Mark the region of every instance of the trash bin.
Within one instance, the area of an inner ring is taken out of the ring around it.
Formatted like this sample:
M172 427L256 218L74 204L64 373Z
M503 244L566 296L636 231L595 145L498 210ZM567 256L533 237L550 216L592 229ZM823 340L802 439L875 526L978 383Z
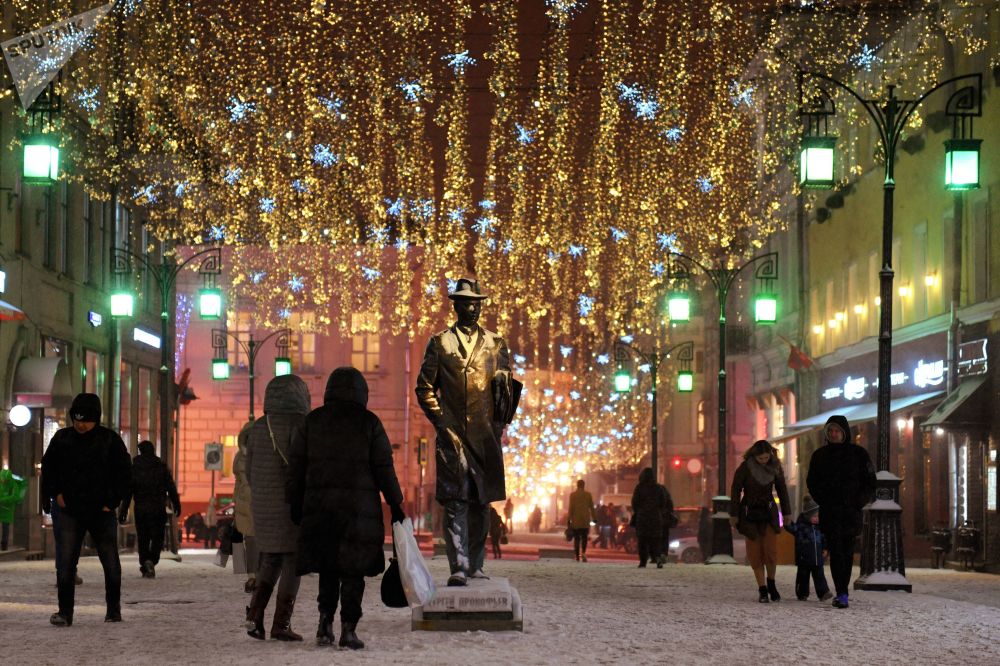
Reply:
M941 567L952 548L952 531L946 526L940 525L931 530L931 541L932 561L931 566L936 569Z
M955 550L964 571L974 564L974 560L979 552L981 540L981 531L975 525L973 521L967 521L964 525L957 530L956 546Z

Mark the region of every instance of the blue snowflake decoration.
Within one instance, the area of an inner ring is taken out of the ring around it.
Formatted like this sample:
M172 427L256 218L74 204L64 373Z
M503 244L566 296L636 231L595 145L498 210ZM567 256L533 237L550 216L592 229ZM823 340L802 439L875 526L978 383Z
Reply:
M608 354L602 353L597 356L595 360L597 364L602 365L606 365L610 362L610 358Z
M683 137L685 130L682 126L673 126L662 131L661 135L672 143L678 143Z
M115 8L119 10L122 14L122 15L127 17L132 15L137 12L142 4L142 0L119 0L117 3Z
M665 271L665 265L661 262L654 262L650 267L650 271L654 276L659 277L663 275Z
M425 295L432 296L437 294L439 290L439 286L435 283L431 283L426 286L425 291Z
M504 254L508 254L513 251L514 247L514 242L510 239L506 239L502 247L502 251Z
M386 225L381 227L375 227L370 230L368 235L370 240L374 243L378 245L384 246L388 243L390 235L390 228Z
M543 389L543 391L544 397L552 397L554 394L554 389L548 388Z
M176 198L182 198L186 193L190 185L187 181L177 183L174 189L174 194Z
M398 217L402 214L405 204L404 200L401 198L397 198L394 200L386 198L384 201L387 205L385 213L390 216Z
M275 208L275 200L270 197L261 197L259 200L259 208L261 212L269 214L273 212Z
M324 168L331 167L339 162L339 156L331 152L329 146L322 144L316 144L313 148L312 161L317 165Z
M519 354L515 354L514 356L514 360L516 364L521 365L525 364L527 360L525 356Z
M278 311L278 317L282 320L286 320L290 318L292 313L289 308L283 308Z
M209 236L211 239L219 241L223 240L225 237L225 229L224 225L211 225Z
M365 280L369 282L373 282L381 277L381 272L376 269L362 266L361 268L362 274Z
M552 250L548 250L547 254L547 258L550 263L554 264L560 259L561 253Z
M473 58L469 56L469 50L462 51L464 52L449 54L442 57L442 58L457 76L465 74L466 68L477 65L477 61Z
M878 46L871 47L864 43L860 52L851 56L848 61L855 66L866 71L871 71L873 66L882 59L877 53Z
M409 247L409 242L404 238L399 238L394 242L394 247L399 251L406 251Z
M336 114L343 115L343 109L344 101L337 97L318 96L317 99L322 106L328 111Z
M266 277L266 272L262 271L255 271L250 274L250 280L252 284L256 285L260 284L262 280Z
M730 86L731 101L735 107L743 106L752 107L754 102L753 96L755 92L755 87L748 85L744 87L737 81L733 81Z
M91 112L96 111L100 105L100 101L96 98L99 93L99 87L93 87L81 90L76 99L80 106L86 110Z
M564 20L570 18L583 9L586 4L586 0L546 0L545 4L553 11L562 16Z
M300 193L308 193L309 189L308 185L300 179L294 179L291 183L291 187L295 192Z
M230 104L226 107L230 115L230 121L235 123L244 119L248 113L252 113L257 110L255 102L245 102L235 97L230 97Z
M457 279L447 279L447 285L448 293L455 293L457 286Z
M155 185L152 184L136 190L133 198L136 199L145 198L149 204L154 204L158 203L158 198L154 191Z
M474 223L472 229L481 236L486 234L494 228L495 224L494 219L488 216L479 216Z
M619 83L618 86L620 100L629 104L638 119L645 120L654 120L661 109L655 94L647 94L637 85L630 85L623 83Z
M523 126L519 123L515 122L515 126L517 133L517 141L522 145L527 145L534 142L537 130L529 129Z
M495 202L489 199L484 199L479 202L479 205L483 210L490 211L494 210L496 205Z
M578 298L578 312L581 317L585 317L589 316L593 309L595 302L594 298L585 294L580 294Z
M572 400L579 400L581 396L581 394L577 391L576 390L572 390L569 395ZM568 428L564 428L563 430L568 430Z
M658 247L662 250L670 252L672 251L676 251L677 247L677 235L672 233L670 234L659 232L656 237Z
M586 247L582 245L570 244L568 250L568 254L572 257L577 258L582 256L586 250Z
M610 230L611 231L612 239L616 242L620 242L626 239L628 235L627 232L619 228L612 226Z
M487 248L491 251L495 251L497 247L497 242L495 238L489 238L486 242Z
M301 292L304 288L304 278L300 276L296 276L291 279L287 283L289 287L293 293L297 293Z
M232 185L239 181L242 176L242 169L238 167L230 167L226 172L224 176L224 180L227 184Z
M710 177L702 176L697 178L697 184L698 188L702 193L706 193L711 192L714 187L714 185Z
M464 218L466 212L464 208L459 207L450 210L447 215L450 222L454 224L460 224L463 222Z
M413 103L418 103L423 93L423 88L417 79L410 81L401 78L397 86L404 94L407 101Z
M631 344L634 340L634 336L630 335L624 335L619 337L620 341L627 344Z
M434 217L435 209L434 203L432 199L421 199L411 202L411 207L413 214L423 221L429 221Z

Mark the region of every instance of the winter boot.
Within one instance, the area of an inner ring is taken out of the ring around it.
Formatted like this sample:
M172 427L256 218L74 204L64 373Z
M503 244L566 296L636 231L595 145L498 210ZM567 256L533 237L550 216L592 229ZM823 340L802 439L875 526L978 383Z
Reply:
M771 578L766 579L767 585L767 590L770 596L770 600L776 602L780 601L781 597L776 588L775 580Z
M768 588L765 586L759 586L759 597L758 599L759 603L769 603Z
M155 564L150 560L146 560L148 561L144 562L145 576L151 579L155 578Z
M319 623L316 634L316 644L322 646L333 645L335 640L335 636L332 629L333 613L320 613Z
M278 595L276 603L276 607L273 619L270 636L272 640L287 641L302 641L303 637L293 631L290 625L290 621L294 610L295 601L295 597L287 597Z
M108 608L106 615L103 622L110 623L118 623L122 622L122 618L121 614L120 607L116 607L112 608Z
M839 609L845 609L849 607L849 602L847 594L840 594L835 597L832 603L832 606Z
M363 649L366 645L360 640L355 632L357 623L352 623L342 622L342 634L339 643L339 647L347 647L353 650Z
M828 590L827 591L823 593L820 597L820 601L827 601L833 598L833 593Z
M244 587L244 591L249 594L253 593L256 588L256 581L255 577L251 576L247 580Z
M247 607L247 623L248 629L247 634L253 638L263 641L266 637L264 626L264 613L273 591L273 585L263 582L256 586L252 597L250 606Z
M72 614L66 614L58 612L51 615L49 620L51 625L58 626L72 626Z

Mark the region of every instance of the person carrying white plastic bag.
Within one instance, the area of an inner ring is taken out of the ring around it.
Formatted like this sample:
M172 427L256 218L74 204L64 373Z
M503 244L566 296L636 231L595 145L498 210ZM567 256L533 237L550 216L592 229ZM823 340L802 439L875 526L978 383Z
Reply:
M401 522L392 522L395 552L398 560L400 577L406 597L410 607L422 606L430 602L434 597L436 589L433 579L427 567L414 536L411 518L406 518Z

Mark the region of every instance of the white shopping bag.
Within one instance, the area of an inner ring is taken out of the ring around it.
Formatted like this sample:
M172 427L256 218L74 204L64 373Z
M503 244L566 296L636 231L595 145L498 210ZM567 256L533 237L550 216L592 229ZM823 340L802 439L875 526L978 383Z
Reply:
M213 563L217 566L225 568L228 560L229 556L228 554L222 552L221 547L216 552Z
M435 585L414 537L411 519L407 518L402 523L396 522L392 523L394 546L399 565L400 578L410 607L425 605L433 599L435 592Z
M247 563L245 543L241 542L232 543L232 548L233 574L247 574Z

